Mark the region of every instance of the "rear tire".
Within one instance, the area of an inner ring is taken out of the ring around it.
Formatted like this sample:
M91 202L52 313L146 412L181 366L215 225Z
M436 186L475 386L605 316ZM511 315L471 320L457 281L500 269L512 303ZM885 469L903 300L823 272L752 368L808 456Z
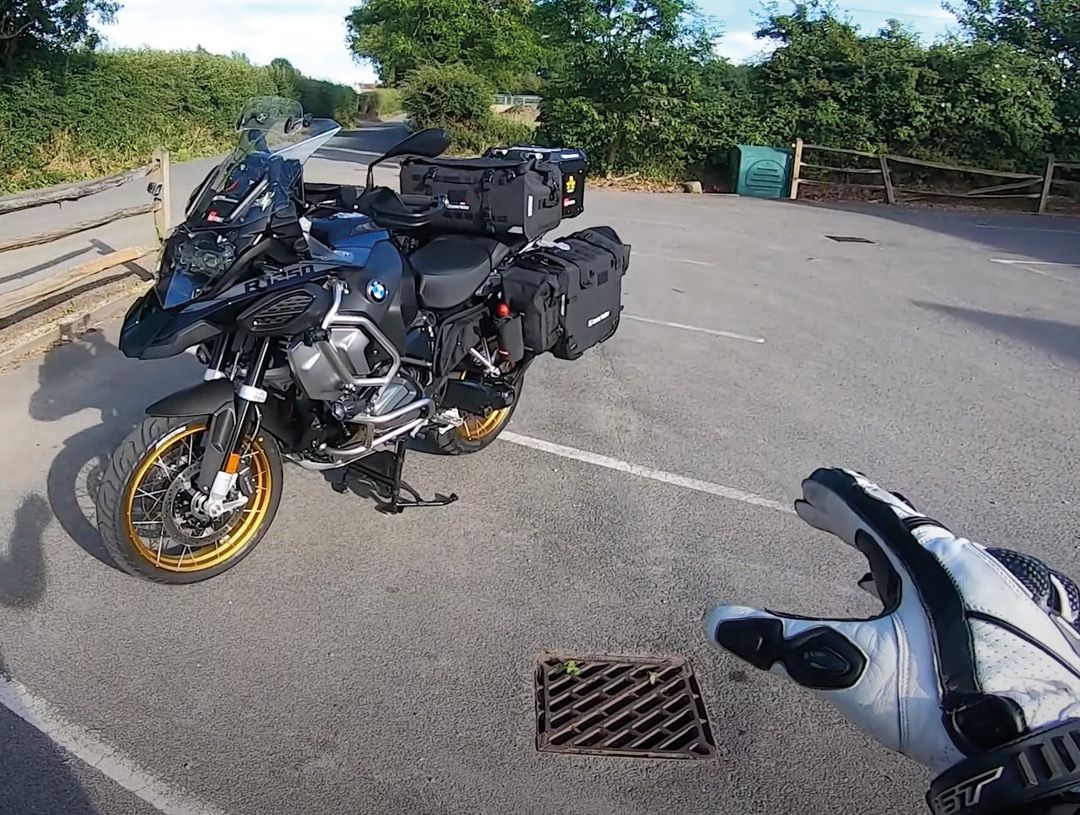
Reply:
M515 395L513 404L508 408L494 412L490 417L483 417L470 414L465 414L465 424L441 434L435 433L435 444L440 454L454 456L475 454L482 451L494 443L510 422L520 401L526 370L520 369L510 373L507 377L514 387Z
M150 418L137 427L114 452L96 497L98 528L104 545L117 567L135 576L163 584L189 584L213 578L232 568L253 551L270 527L278 509L283 487L282 459L276 441L266 433L246 445L244 459L248 466L243 471L250 495L247 505L224 517L218 528L209 525L203 531L209 543L202 545L175 536L173 532L196 516L182 516L185 494L177 483L197 467L198 443L208 427L208 418Z

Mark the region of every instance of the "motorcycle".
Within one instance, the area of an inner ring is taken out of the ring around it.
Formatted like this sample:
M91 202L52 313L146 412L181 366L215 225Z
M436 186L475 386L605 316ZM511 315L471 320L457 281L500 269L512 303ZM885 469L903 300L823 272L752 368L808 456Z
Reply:
M129 308L121 330L119 348L126 356L150 361L193 352L206 367L204 381L147 407L147 418L115 450L96 497L98 529L117 566L134 575L166 584L192 583L220 575L250 554L269 531L282 498L284 462L312 471L338 471L343 492L349 475L368 485L382 512L449 505L457 495L424 499L401 481L403 462L411 443L451 456L478 453L497 439L514 414L530 364L556 341L525 340L538 326L567 319L566 283L550 313L534 313L533 296L561 262L543 235L457 233L452 228L465 205L451 194L401 195L374 184L374 166L393 157L438 158L450 145L445 131L416 132L371 164L366 187L304 183L304 163L342 129L335 121L310 119L292 100L267 98L250 101L238 121L238 146L191 195L183 222L163 245L155 286ZM588 318L599 342L616 332L619 302ZM510 302L511 278L527 296ZM548 327L566 344L566 329ZM580 283L599 291L596 279ZM560 195L582 182L575 178Z

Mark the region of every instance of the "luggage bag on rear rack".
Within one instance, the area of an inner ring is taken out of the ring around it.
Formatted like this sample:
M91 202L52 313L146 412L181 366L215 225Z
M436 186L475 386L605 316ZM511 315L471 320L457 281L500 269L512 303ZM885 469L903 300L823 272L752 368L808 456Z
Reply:
M588 163L587 155L583 151L563 148L552 148L524 145L515 145L511 147L492 148L484 155L521 160L532 157L558 166L562 174L562 219L569 219L577 217L583 213Z
M622 280L629 266L630 249L610 227L599 227L580 232L519 256L502 275L504 297L513 312L522 315L525 344L534 354L549 352L561 359L576 360L587 350L614 336L620 322Z
M530 156L502 158L494 157L455 159L410 158L401 164L400 183L402 194L444 197L447 203L445 212L432 221L431 227L437 231L495 235L521 235L530 241L557 227L562 220L564 183L560 165Z

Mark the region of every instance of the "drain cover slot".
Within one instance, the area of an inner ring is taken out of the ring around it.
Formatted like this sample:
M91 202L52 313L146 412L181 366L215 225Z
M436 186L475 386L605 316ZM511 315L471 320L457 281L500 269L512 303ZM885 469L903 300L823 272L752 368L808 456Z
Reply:
M537 747L540 752L652 758L708 759L715 756L716 748L700 691L690 663L684 658L644 658L542 654L535 669Z
M827 238L836 242L847 243L851 243L874 244L874 241L862 237L854 236L842 236L826 235Z

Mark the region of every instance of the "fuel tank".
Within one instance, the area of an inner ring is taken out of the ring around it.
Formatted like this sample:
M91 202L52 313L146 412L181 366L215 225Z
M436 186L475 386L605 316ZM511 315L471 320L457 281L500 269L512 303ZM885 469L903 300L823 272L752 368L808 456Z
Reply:
M407 329L416 318L418 310L415 280L401 252L391 240L377 242L371 249L366 264L361 268L348 266L339 268L336 272L348 286L348 292L341 298L340 313L347 316L362 315L369 317L379 328L399 353L405 354Z

